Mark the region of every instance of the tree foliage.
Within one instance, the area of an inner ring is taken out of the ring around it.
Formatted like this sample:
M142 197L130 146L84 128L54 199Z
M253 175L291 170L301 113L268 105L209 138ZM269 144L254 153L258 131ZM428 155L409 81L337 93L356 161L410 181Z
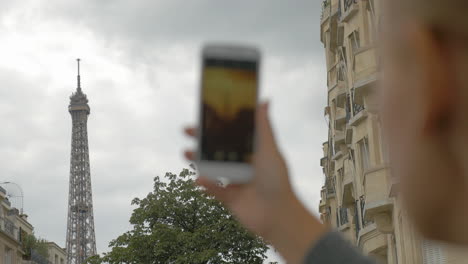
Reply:
M264 241L245 230L227 210L217 201L203 193L200 188L195 186L193 178L194 172L185 168L179 175L166 173L164 182L159 176L154 179L154 189L143 199L135 198L131 203L137 206L130 219L133 229L123 234L116 239L110 242L111 251L100 258L92 258L89 263L107 262L111 264L172 263L176 264L221 263L263 263L268 248Z
M31 259L31 255L33 251L38 255L42 257L47 259L49 256L47 244L47 241L43 239L37 238L36 238L34 234L29 234L31 235L25 235L22 239L22 248L25 253L26 254L22 257L26 260L30 260Z

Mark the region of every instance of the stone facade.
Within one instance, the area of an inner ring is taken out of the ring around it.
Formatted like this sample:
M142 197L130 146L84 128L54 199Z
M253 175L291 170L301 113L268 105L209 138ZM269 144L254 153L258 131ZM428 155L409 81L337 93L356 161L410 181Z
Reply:
M18 210L12 207L6 196L6 191L0 186L0 264L22 264L24 253L21 246L22 240L25 235L32 234L33 229L32 225L28 223L26 215L20 215Z
M329 140L323 144L324 156L320 161L325 175L325 182L321 192L321 199L319 207L322 221L341 232L352 243L358 246L363 253L374 257L381 263L409 264L420 263L468 263L468 255L449 246L443 246L420 239L408 221L405 212L401 207L398 195L398 181L392 174L387 161L386 148L382 140L380 120L376 110L376 101L374 93L378 76L378 55L375 48L376 31L381 17L381 0L325 0L323 5L321 21L321 40L325 48L327 69L328 103L324 111L329 121Z
M62 248L55 243L53 242L48 242L47 244L48 248L49 258L49 262L52 264L65 264L66 258L66 252L64 248Z

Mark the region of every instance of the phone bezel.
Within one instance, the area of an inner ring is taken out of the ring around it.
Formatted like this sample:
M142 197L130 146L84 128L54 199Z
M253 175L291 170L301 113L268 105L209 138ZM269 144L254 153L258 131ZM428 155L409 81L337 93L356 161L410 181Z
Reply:
M216 161L201 160L201 147L202 131L201 127L202 121L202 97L204 62L206 59L215 58L213 59L240 60L255 61L257 64L257 74L256 101L258 105L260 82L261 56L260 51L256 48L251 46L235 45L209 44L203 47L201 55L201 62L202 62L200 78L198 120L199 128L197 139L198 147L197 145L196 160L199 173L204 177L214 180L231 183L245 183L253 179L253 169L251 164L245 163L215 162ZM256 147L256 141L254 137L254 154Z

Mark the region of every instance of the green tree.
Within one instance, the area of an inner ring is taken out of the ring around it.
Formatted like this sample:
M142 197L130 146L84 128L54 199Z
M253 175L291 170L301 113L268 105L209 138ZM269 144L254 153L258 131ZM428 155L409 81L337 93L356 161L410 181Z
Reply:
M103 263L103 259L98 255L94 256L93 256L86 259L85 264L101 264Z
M138 206L134 211L130 221L134 228L110 242L111 251L103 256L99 261L115 264L168 263L180 264L229 263L262 263L266 256L267 246L263 240L244 229L228 211L217 201L207 195L198 187L194 185L194 172L186 168L178 175L166 172L166 182L159 177L154 178L154 190L143 199L134 198L132 204ZM97 263L95 258L89 263Z
M25 235L22 239L22 248L25 253L26 254L22 257L26 260L30 260L31 258L32 251L33 251L40 256L46 259L49 257L47 243L47 241L43 239L39 239L34 236L34 234L30 234L32 235Z

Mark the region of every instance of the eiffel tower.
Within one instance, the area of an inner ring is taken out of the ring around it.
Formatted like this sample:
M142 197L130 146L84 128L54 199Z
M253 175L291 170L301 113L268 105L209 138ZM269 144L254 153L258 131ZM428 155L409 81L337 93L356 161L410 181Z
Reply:
M83 264L87 258L96 255L96 245L94 223L92 195L89 155L87 128L87 120L90 113L87 96L82 92L80 76L80 59L77 59L78 67L77 84L77 88L70 98L69 112L72 118L72 134L71 159L69 185L69 194L68 215L66 245L67 257L67 264Z

